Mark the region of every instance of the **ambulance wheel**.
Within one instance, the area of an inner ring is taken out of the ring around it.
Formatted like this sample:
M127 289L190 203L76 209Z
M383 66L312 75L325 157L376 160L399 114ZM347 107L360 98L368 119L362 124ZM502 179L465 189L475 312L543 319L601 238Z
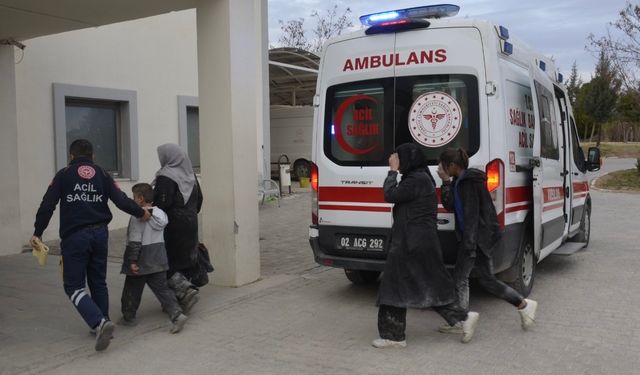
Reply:
M294 162L293 171L295 175L298 179L301 177L310 177L310 165L308 161L304 159L299 159Z
M346 277L354 284L359 285L373 284L377 282L381 272L377 271L356 270L348 269L344 269Z
M588 246L590 238L590 205L586 204L583 212L583 216L581 220L579 232L573 237L572 242L582 242L586 243L584 247L586 248Z
M515 281L507 283L525 297L529 295L532 289L534 283L536 266L536 259L534 251L534 244L532 235L530 231L527 231L522 241L515 264L512 267L516 275Z

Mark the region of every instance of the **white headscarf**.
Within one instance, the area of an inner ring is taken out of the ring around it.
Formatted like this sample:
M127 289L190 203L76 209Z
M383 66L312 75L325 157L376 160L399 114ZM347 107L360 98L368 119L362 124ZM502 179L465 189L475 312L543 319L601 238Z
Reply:
M177 144L168 143L158 146L157 151L161 167L156 173L156 177L161 176L167 177L176 182L186 204L190 197L196 184L196 179L191 162L187 154Z

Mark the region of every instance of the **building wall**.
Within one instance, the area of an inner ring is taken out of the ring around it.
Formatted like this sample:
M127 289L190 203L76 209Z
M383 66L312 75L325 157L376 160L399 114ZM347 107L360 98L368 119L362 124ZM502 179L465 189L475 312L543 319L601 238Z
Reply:
M26 244L32 232L35 214L48 184L56 173L55 162L53 95L52 83L59 83L106 88L133 90L137 92L138 114L138 152L140 181L150 182L159 166L156 151L158 145L169 142L178 143L178 95L197 96L196 14L193 9L133 21L37 38L25 41L27 47L21 60L16 66L16 78L20 183L20 210L21 232ZM126 227L127 216L112 205L114 219L110 228ZM57 238L58 224L58 209L44 235L45 240ZM117 180L121 188L130 195L130 187L137 181Z

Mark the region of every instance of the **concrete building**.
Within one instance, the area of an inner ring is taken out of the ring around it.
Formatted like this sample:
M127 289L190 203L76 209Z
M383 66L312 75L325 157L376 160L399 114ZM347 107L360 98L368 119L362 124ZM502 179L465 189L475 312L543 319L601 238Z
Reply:
M264 127L268 129L267 0L145 0L132 3L128 1L69 0L35 1L0 0L0 188L0 237L3 242L2 251L17 254L33 232L34 216L46 187L56 172L67 163L68 140L82 136L94 140L98 162L108 168L124 191L129 192L131 185L139 181L151 181L159 166L155 147L166 142L180 143L189 149L189 140L199 135L201 182L205 198L202 216L202 238L213 250L216 267L215 284L236 286L257 280L260 274L258 234L257 180L268 166L264 153ZM58 222L57 212L45 233L45 239L57 238ZM113 228L125 226L128 217L114 208ZM194 116L199 117L199 129L192 126Z

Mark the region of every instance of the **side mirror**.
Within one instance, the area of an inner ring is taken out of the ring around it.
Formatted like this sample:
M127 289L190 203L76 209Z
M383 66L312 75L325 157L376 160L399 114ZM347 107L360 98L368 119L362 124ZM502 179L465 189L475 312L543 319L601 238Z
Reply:
M599 148L595 147L590 147L588 150L588 155L586 163L588 172L589 171L597 171L600 169L601 165L601 157Z

